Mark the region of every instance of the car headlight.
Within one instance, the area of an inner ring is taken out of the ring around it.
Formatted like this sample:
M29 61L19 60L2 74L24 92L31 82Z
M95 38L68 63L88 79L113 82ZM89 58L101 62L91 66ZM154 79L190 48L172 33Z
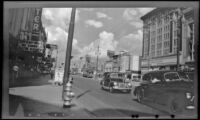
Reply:
M187 92L186 94L186 98L189 99L192 97L191 93Z
M115 81L114 83L115 87L117 84Z

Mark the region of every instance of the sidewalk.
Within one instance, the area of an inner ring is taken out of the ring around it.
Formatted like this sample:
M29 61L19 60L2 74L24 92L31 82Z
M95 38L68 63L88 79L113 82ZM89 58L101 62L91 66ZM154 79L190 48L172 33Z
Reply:
M16 107L17 107L16 113L14 114L13 118L31 118L29 117L38 118L68 118L73 119L82 118L86 119L93 118L95 117L93 116L86 111L78 101L74 98L72 102L72 107L69 109L63 109L63 102L61 98L62 94L62 87L50 85L44 85L42 86L20 87L10 88L9 91L11 97L12 103L18 104L17 106L15 105L10 105Z

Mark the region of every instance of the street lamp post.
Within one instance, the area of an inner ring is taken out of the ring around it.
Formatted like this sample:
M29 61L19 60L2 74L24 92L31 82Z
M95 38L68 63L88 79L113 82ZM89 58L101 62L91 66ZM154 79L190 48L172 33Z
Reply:
M98 60L99 50L99 46L98 44L97 51L97 58L96 69L96 73L98 70Z
M65 63L65 67L63 79L63 88L62 97L64 101L63 108L69 107L71 106L70 102L71 104L71 99L70 95L73 95L70 89L71 89L71 86L69 80L70 82L69 78L70 66L70 61L72 57L71 58L72 44L73 40L74 28L74 24L75 18L76 8L72 8L71 17L69 28L69 29L68 33L69 32L67 45L66 54Z

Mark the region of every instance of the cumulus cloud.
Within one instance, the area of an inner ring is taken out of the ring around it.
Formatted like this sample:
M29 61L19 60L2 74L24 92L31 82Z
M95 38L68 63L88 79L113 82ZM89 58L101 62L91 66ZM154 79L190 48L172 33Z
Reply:
M111 19L113 19L106 14L101 12L97 12L96 14L98 18L106 18L110 20Z
M138 9L139 12L143 15L144 15L149 12L153 10L154 9L156 8L135 8Z
M137 33L131 33L125 36L120 39L118 45L120 46L117 46L119 50L127 50L131 52L132 54L137 55L141 55L142 47L142 43L143 35L142 30L138 30Z
M127 19L127 22L131 23L129 24L137 28L141 28L142 26L142 21L140 20L140 16L141 17L152 10L156 8L128 8L124 10L123 17L126 21Z
M71 15L71 10L73 9L69 8L43 8L42 18L43 22L43 23L46 27L49 26L54 25L52 26L57 26L63 29L66 29L67 28L70 21ZM75 22L76 22L80 19L79 16L79 10L76 9L76 11ZM50 24L46 24L47 20Z
M136 34L132 33L129 34L123 37L127 38L131 38L130 39L142 41L142 37L143 33L142 30L138 30Z
M115 34L111 33L105 31L103 31L99 34L99 38L96 40L92 42L87 46L85 46L82 50L82 52L80 56L84 56L84 55L88 54L94 57L95 55L96 57L96 53L94 52L97 52L97 44L99 45L100 49L99 48L100 53L100 57L106 57L107 55L107 50L116 50L116 48L118 44L118 42L114 40L114 35ZM96 43L97 42L99 43Z
M123 17L127 20L133 20L134 19L134 15L135 17L138 13L137 10L136 10L132 8L129 8L125 9L125 10L123 14Z
M99 28L103 26L103 23L99 21L93 20L89 20L85 21L85 24L96 27L97 28Z
M142 28L143 25L142 22L134 21L130 23L132 25L136 27L137 28Z

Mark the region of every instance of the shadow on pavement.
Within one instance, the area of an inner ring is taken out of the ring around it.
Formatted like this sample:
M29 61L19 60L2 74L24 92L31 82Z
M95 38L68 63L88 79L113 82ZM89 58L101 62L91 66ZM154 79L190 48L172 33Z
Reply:
M151 117L151 118L155 116L154 114L144 113L137 111L128 110L124 109L98 109L94 111L90 111L90 115L91 114L97 117L106 117L104 118L111 117L128 117L132 118L137 117Z
M82 96L91 91L92 90L86 90L86 91L80 94L75 98L78 99Z
M38 101L34 100L19 96L13 95L9 95L9 110L10 116L18 116L17 113L23 113L21 117L23 116L26 117L53 117L51 116L60 117L68 116L70 115L72 111L68 109L64 110L64 113L60 111L63 111L63 108L59 106L54 105L45 103ZM18 106L22 106L21 112L20 110L19 110ZM75 106L77 105L72 105Z
M39 86L43 85L52 84L47 81L50 80L50 76L48 75L42 75L36 78L19 78L19 79L14 82L16 83L9 83L9 87L11 88L14 87L19 87L34 86Z

